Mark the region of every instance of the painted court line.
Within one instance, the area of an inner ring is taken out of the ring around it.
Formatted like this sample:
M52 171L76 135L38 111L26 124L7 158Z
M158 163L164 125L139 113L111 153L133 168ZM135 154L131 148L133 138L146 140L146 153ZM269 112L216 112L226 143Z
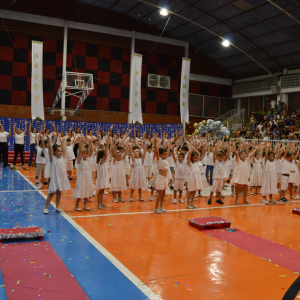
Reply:
M168 210L167 213L170 212L177 212L188 211L207 210L217 209L234 208L244 207L261 206L268 206L259 202L258 204L244 205L225 206L215 207L208 207L193 209L186 209L172 210ZM153 213L153 211L148 211L146 212L135 212L123 213L107 214L89 215L75 216L71 216L69 217L73 219L78 218L97 217L113 216L122 215L147 214ZM300 200L296 200L289 203L300 202ZM283 204L279 204L277 205L281 205Z
M22 192L30 192L30 191L34 192L37 190L14 190L10 191L0 191L0 195L2 193L12 193L17 192L15 193Z
M107 250L93 238L80 226L73 220L63 211L61 215L72 225L100 252L122 273L138 288L148 297L152 300L162 300L158 295L153 292L150 288L139 279L129 270ZM30 184L34 186L23 174L18 171L21 176ZM37 190L44 199L48 198L41 190ZM55 203L51 200L51 204L55 209Z

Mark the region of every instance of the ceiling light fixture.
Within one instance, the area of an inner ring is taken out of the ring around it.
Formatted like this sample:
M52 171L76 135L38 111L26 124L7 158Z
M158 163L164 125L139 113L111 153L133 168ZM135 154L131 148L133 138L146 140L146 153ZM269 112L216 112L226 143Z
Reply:
M225 48L226 47L230 46L230 42L227 40L223 40L222 44Z
M170 13L169 12L167 9L163 8L164 9L161 9L160 13L162 16L166 16Z

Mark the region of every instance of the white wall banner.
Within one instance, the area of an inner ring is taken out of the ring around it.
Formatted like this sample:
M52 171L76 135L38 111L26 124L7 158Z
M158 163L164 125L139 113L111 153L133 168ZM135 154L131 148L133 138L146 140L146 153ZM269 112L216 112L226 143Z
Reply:
M190 64L191 60L186 58L182 58L182 68L181 77L180 98L180 107L181 119L181 123L189 123L189 90L190 70Z
M44 120L44 113L43 90L43 42L32 41L32 66L31 89L31 110L32 120L39 119Z
M135 53L133 57L133 69L130 75L134 77L133 78L131 82L131 86L132 108L132 120L133 124L138 123L143 124L142 114L141 93L141 83L142 61L142 55L138 54Z

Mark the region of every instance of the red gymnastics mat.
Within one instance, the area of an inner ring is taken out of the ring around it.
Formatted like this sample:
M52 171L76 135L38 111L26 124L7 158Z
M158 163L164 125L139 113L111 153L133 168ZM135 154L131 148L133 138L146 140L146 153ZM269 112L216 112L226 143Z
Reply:
M0 255L0 267L5 287L6 294L8 300L27 300L31 299L46 300L82 300L89 299L88 297L56 252L48 242L41 242L26 243L12 244L2 244Z
M231 225L231 221L225 219L220 217L214 216L210 217L201 217L190 219L189 220L189 225L198 229L202 231L203 230L210 229L225 228L229 228Z
M300 208L292 208L292 213L295 214L300 215Z
M262 238L236 229L233 233L223 229L210 229L202 232L218 239L228 243L241 249L270 261L295 272L300 272L300 252Z

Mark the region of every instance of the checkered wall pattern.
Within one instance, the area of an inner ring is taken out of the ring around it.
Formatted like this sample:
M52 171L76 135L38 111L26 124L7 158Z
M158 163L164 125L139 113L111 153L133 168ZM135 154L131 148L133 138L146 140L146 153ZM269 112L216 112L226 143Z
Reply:
M44 103L45 107L51 107L53 103L62 78L63 40L58 40L22 35L10 34L16 48L14 48L6 32L0 32L0 104L31 105L31 40L43 41L44 45L43 60L43 73ZM94 82L94 89L80 108L82 109L116 111L121 112L128 112L129 108L130 56L130 50L107 46L68 41L67 66L67 71L93 74ZM143 55L142 78L142 113L169 115L180 115L180 101L179 97L181 69L181 57L163 55L152 53L139 53ZM190 92L204 95L220 97L231 97L231 89L227 87L192 82L190 86ZM169 90L151 88L147 87L147 77L149 73L170 76L172 81ZM66 108L76 108L79 99L74 96L67 96L66 101ZM213 113L214 109L207 109L207 114ZM199 102L196 106L201 108L203 103ZM215 105L209 101L208 108Z

